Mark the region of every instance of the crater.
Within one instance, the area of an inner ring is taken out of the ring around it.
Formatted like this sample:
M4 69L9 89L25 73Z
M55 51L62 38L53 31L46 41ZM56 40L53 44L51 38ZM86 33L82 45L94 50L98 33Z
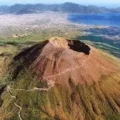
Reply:
M68 40L68 44L69 48L73 50L78 52L82 52L88 55L90 54L90 50L91 50L89 46L84 43L80 41L74 40Z
M65 38L59 37L53 37L49 39L49 42L56 47L61 48L67 48L77 52L82 52L88 55L90 54L90 50L91 50L89 46L82 42L77 40L66 40Z

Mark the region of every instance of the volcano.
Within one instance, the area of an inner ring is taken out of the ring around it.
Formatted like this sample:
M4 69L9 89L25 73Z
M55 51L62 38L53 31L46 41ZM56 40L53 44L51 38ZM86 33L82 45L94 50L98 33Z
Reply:
M23 120L119 120L120 118L120 64L118 59L80 41L76 40L69 40L59 37L54 37L42 42L34 45L21 51L19 54L14 57L12 62L9 67L6 80L10 82L7 84L1 98L3 102L2 102L0 110L0 119L3 120L9 119L10 120L18 119Z

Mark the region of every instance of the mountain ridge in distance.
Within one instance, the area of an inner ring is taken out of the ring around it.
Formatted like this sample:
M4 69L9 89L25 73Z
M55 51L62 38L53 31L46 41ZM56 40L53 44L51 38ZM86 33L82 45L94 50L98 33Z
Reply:
M114 12L112 13L116 12L114 13L120 12L120 9L118 8L111 8L99 7L91 5L88 5L88 6L76 4L77 3L65 2L67 3L59 4L39 4L41 3L37 4L17 4L10 6L0 6L0 13L3 14L27 14L38 13L46 11L60 12L71 13L89 14L100 13L105 13Z

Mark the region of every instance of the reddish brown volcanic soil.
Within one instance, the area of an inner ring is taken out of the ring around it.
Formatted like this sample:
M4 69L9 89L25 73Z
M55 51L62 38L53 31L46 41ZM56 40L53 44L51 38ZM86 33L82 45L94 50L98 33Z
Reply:
M29 69L33 71L33 72L37 77L37 79L41 80L50 81L48 80L53 81L57 84L66 85L64 86L69 86L68 81L69 83L69 79L72 79L74 82L74 84L79 84L77 83L84 84L90 84L99 81L101 76L108 75L117 71L118 69L114 63L102 54L99 51L92 47L90 47L82 42L73 40L73 41L66 40L63 38L58 37L54 37L49 40L38 45L40 49L37 49L37 52L36 50L36 46L27 52L27 64L30 60L28 59L35 55L36 52L38 53L36 58L33 58L32 64L29 65ZM35 54L34 51L36 51ZM29 55L28 53L29 51Z

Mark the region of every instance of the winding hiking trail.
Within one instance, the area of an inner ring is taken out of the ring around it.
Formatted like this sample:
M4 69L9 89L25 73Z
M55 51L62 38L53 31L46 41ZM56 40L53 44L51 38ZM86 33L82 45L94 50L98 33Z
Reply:
M48 87L46 88L41 88L35 87L32 89L27 90L25 89L14 89L10 87L10 85L7 86L7 90L9 93L11 97L12 98L16 99L16 96L13 96L10 91L11 90L22 91L26 91L30 92L35 91L46 91L46 92L50 90L51 88L55 86L55 82L49 79L56 77L57 76L59 76L66 73L80 68L81 67L82 67L86 64L90 57L90 54L85 61L84 59L84 62L79 66L77 66L73 68L74 67L64 70L66 71L63 71L54 75L50 75L50 76L43 77L43 80L44 78L47 82ZM18 114L20 120L23 120L21 115L22 107L20 106L15 102L14 101L14 105L19 109Z
M22 120L23 120L21 116L22 107L20 106L15 102L14 101L14 105L19 109L18 114L19 119ZM16 99L16 96L12 95L10 91L11 89L9 85L7 87L7 91L8 91L11 97L11 98Z
M78 69L82 67L86 64L90 57L90 54L85 61L84 59L84 62L79 66L74 67L70 68L67 69L54 75L52 75L44 77L44 79L45 79L54 78L52 77L61 76L59 75L64 74L71 71Z
M10 85L7 86L7 90L9 93L11 97L11 98L16 99L16 96L12 95L10 91L10 90L23 91L29 91L27 92L36 91L47 91L53 87L54 87L54 82L52 81L48 81L47 84L48 84L48 88L39 88L35 87L32 89L27 90L23 89L14 89L10 87ZM23 120L21 116L22 107L20 106L15 102L14 101L14 105L19 109L18 114L20 120Z
M22 109L23 108L14 102L14 105L19 108L19 110L18 115L20 120L22 120L21 113Z

